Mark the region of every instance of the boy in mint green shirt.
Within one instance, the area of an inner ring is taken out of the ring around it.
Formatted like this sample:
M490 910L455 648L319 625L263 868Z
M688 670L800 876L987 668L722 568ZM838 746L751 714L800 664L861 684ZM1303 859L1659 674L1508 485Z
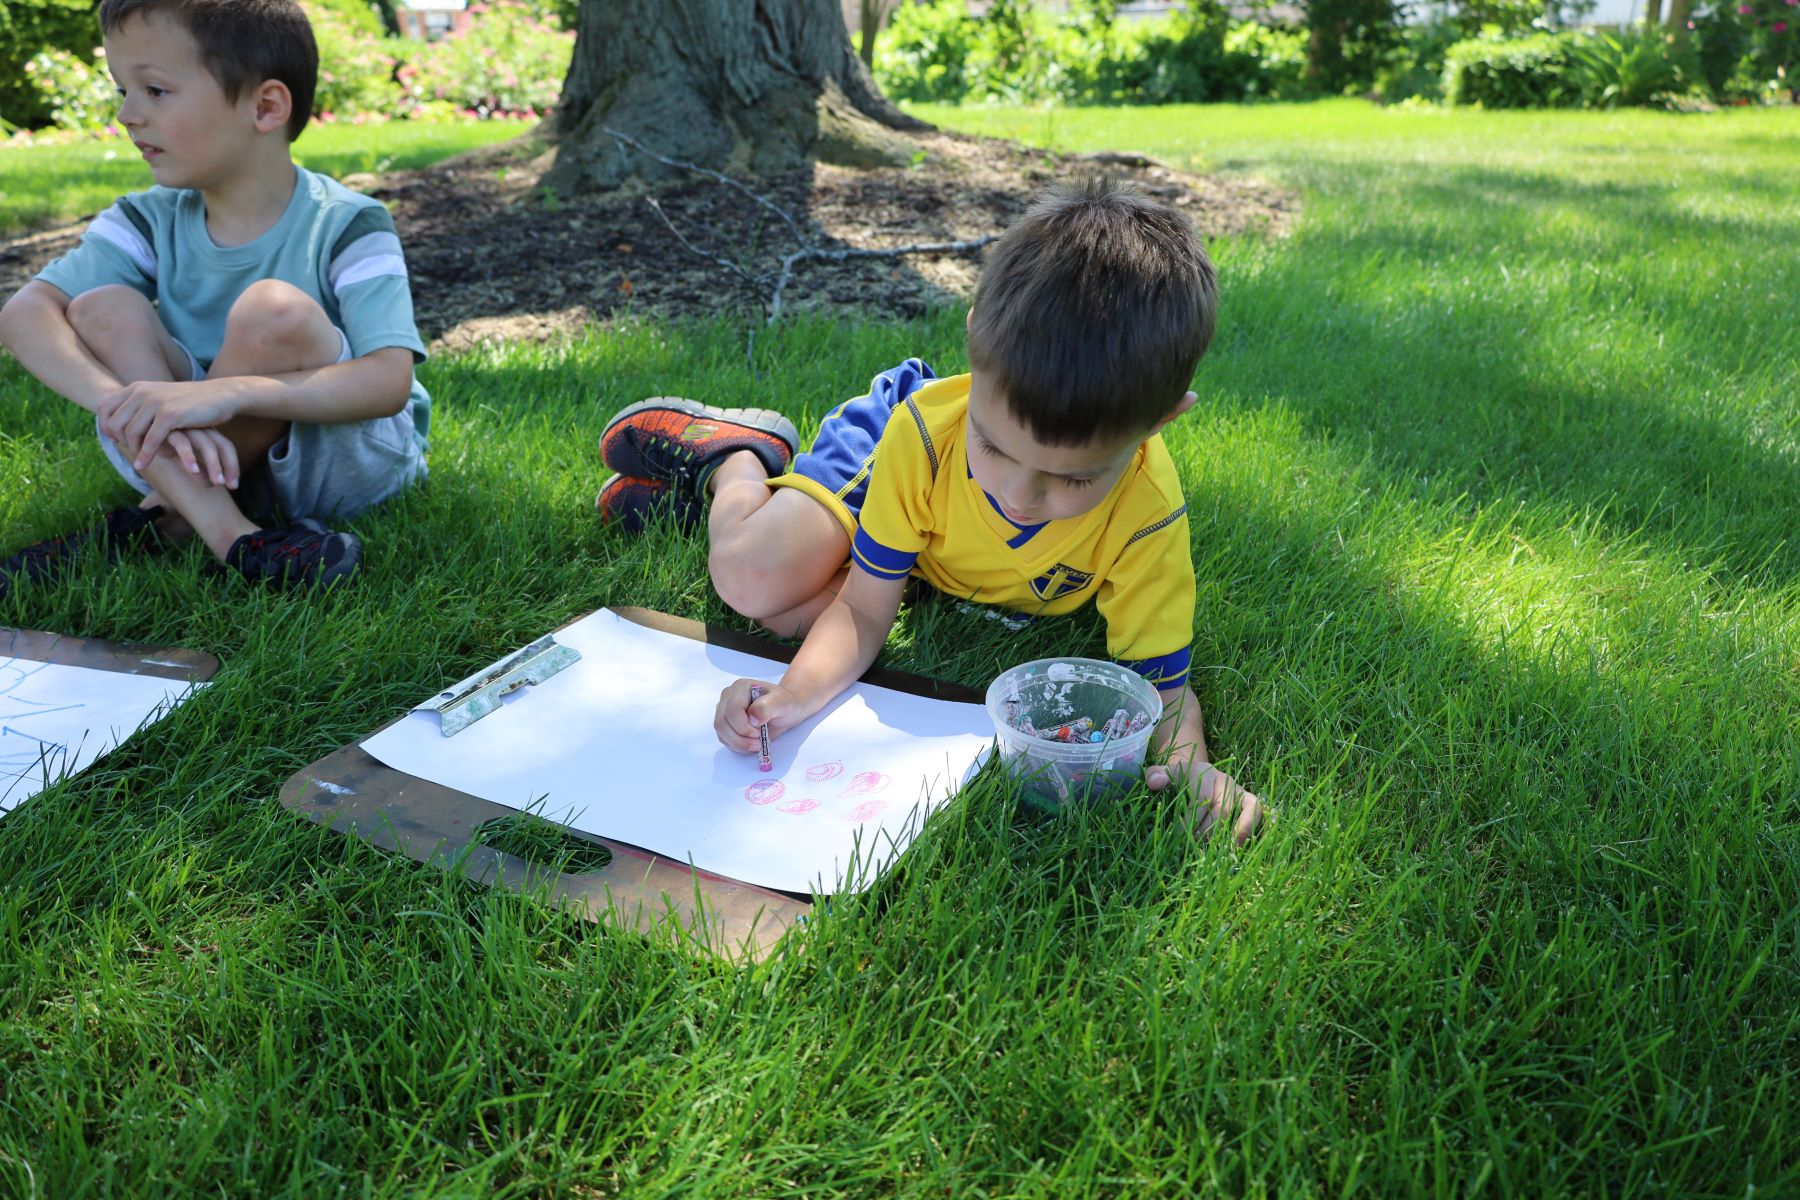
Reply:
M140 505L110 513L99 528L39 543L0 563L0 596L19 582L56 578L80 549L153 548L195 532L220 561L251 579L293 587L322 587L354 575L362 559L359 540L320 522L352 516L421 479L430 400L412 373L425 351L415 328L401 246L384 206L293 164L289 145L310 119L318 56L307 19L294 0L104 0L99 11L109 63L122 100L118 117L160 185L122 198L94 219L76 249L50 265L0 308L0 341L44 384L95 414L102 448L121 475L144 495Z

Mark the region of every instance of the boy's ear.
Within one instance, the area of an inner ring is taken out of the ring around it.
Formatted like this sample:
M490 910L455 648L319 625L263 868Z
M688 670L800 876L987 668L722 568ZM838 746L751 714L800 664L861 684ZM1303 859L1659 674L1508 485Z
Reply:
M1151 430L1152 434L1158 432L1192 408L1197 401L1197 394L1192 391L1188 391L1167 415L1160 419Z
M279 80L266 79L252 90L253 118L258 133L271 133L284 129L292 114L292 96L287 86Z

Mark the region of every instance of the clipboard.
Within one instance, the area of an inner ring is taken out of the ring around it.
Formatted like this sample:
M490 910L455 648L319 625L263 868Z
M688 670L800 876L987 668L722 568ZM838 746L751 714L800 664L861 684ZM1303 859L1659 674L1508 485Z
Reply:
M297 772L280 789L282 807L327 827L487 886L525 894L543 891L556 903L597 924L633 932L671 931L679 944L734 962L756 962L769 956L788 931L805 923L812 909L811 897L733 880L629 844L547 823L568 842L583 843L611 856L602 867L573 872L534 863L483 841L483 830L520 815L520 811L412 776L386 766L360 748L365 736ZM783 662L791 661L796 648L711 624L635 607L607 606L618 617L658 631ZM983 703L984 693L971 687L876 667L861 681L933 699Z
M209 681L220 667L220 659L204 652L0 627L0 658L19 658L41 662L196 683Z
M215 655L187 649L121 642L0 626L0 662L11 659L195 684L210 680L222 664ZM0 818L16 810L37 794L34 788L21 799L8 801L13 788L0 778ZM79 774L85 767L59 775L59 779Z

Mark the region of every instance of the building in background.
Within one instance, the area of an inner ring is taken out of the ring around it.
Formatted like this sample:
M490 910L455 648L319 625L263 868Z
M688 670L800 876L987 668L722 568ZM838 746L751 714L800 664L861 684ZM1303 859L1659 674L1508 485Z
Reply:
M472 14L468 11L467 0L399 0L394 9L401 35L427 41L436 41L453 33L460 33L472 23Z

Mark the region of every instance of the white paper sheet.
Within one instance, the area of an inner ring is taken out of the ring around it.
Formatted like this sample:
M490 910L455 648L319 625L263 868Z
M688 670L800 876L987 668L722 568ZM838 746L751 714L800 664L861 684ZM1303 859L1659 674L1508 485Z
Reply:
M400 771L597 835L624 841L741 881L797 892L859 890L899 853L927 813L944 802L993 740L993 727L981 705L937 701L858 683L817 716L772 741L772 772L759 773L757 758L721 747L711 726L720 691L737 677L778 681L786 665L643 627L602 609L555 635L584 657L548 680L512 694L502 708L446 739L435 714L415 712L362 744L367 753Z
M18 806L46 787L86 768L142 727L158 719L200 686L189 682L0 656L0 815Z

